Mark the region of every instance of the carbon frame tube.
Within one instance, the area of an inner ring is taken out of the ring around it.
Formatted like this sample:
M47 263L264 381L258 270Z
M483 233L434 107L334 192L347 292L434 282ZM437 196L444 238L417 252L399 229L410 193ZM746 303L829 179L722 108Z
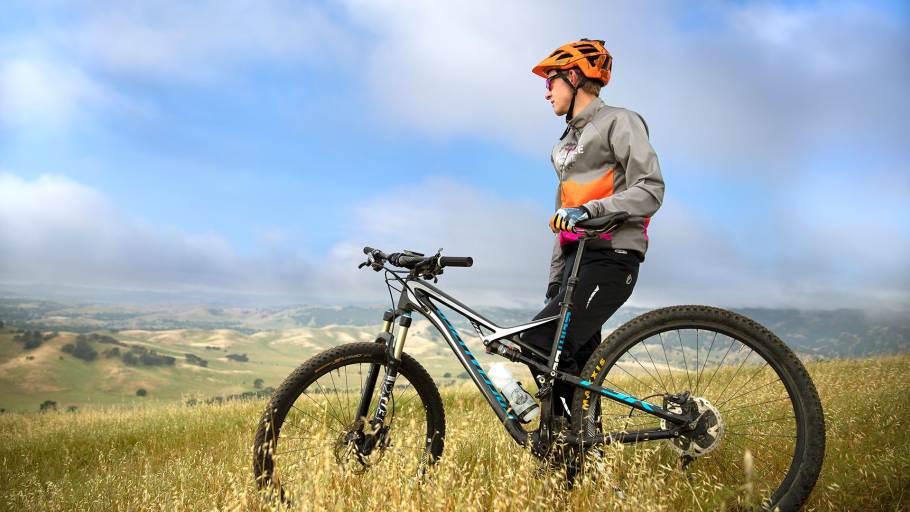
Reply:
M508 411L508 405L489 380L484 371L446 317L430 299L437 300L469 319L495 332L483 339L499 339L523 332L539 325L555 321L565 317L551 317L513 328L503 329L436 287L422 281L410 281L402 290L398 308L420 313L440 332L472 380L509 433L519 444L526 445L529 433L524 430L515 416ZM614 390L597 385L570 374L557 370L555 378L592 391L646 413L666 420L677 427L690 421L689 417L673 413L657 405L646 402ZM674 437L670 430L634 433L634 439L641 440L662 439ZM606 442L603 435L580 440L586 443ZM615 433L606 435L614 440L628 438L630 433ZM520 340L512 340L515 344L524 347ZM541 364L531 360L537 367Z

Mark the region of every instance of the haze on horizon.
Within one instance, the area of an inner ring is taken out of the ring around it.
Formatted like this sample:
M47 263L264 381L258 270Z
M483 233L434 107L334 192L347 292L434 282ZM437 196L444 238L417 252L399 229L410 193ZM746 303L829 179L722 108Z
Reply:
M686 302L728 306L885 309L910 309L910 59L910 11L902 2L653 2L646 5L584 1L571 13L561 4L529 2L434 4L353 0L312 3L240 0L139 4L108 1L35 3L14 0L0 7L0 294L88 300L289 304L380 304L389 301L380 275L357 269L363 246L474 256L475 268L446 271L440 285L474 306L535 307L543 302L552 234L546 229L556 183L548 153L564 127L543 99L543 81L529 72L534 63L563 42L585 36L604 39L615 58L614 79L600 95L606 103L634 109L647 119L667 184L666 201L649 228L651 244L631 306L653 306Z

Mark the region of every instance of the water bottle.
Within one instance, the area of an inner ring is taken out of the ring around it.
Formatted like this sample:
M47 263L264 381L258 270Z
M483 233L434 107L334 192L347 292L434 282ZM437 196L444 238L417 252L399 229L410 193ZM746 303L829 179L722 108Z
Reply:
M509 370L501 363L495 363L490 369L488 373L492 382L502 393L508 401L513 411L522 423L528 423L537 417L539 413L539 406L532 396L526 391L521 386L514 378Z

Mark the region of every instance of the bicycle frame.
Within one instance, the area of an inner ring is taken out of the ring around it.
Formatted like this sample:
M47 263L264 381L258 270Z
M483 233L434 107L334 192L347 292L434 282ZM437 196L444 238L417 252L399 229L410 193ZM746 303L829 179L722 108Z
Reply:
M513 439L521 445L528 444L530 436L515 415L510 412L508 403L495 387L460 335L436 303L442 304L470 320L477 329L485 347L504 339L521 348L521 353L514 360L534 367L545 375L538 384L543 389L551 390L554 381L563 381L665 420L670 428L625 431L587 436L567 435L564 440L569 445L590 445L617 442L625 443L679 437L681 428L691 422L693 418L670 411L662 407L564 372L558 369L558 362L571 318L572 304L570 295L573 290L584 245L583 238L579 243L578 252L560 314L511 327L499 326L460 301L427 282L412 275L400 281L403 285L396 310L387 312L383 331L376 341L388 343L390 360L380 393L378 407L373 419L383 421L386 413L385 407L397 374L397 366L405 343L412 312L416 311L427 319L442 335L469 376ZM557 322L554 344L549 356L522 341L517 335L539 326ZM378 368L370 368L358 412L358 418L366 415L378 376ZM545 442L549 444L552 391L542 395L540 426ZM391 331L396 319L398 323L398 331L393 335ZM485 336L479 328L483 328L491 332Z

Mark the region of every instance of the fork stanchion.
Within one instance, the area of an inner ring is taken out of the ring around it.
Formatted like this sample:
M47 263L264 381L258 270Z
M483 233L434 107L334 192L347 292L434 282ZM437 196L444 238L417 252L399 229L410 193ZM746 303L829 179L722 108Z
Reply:
M411 315L409 311L405 311L401 316L399 322L399 327L394 342L394 346L393 357L396 361L400 361L402 354L408 331L412 321Z

